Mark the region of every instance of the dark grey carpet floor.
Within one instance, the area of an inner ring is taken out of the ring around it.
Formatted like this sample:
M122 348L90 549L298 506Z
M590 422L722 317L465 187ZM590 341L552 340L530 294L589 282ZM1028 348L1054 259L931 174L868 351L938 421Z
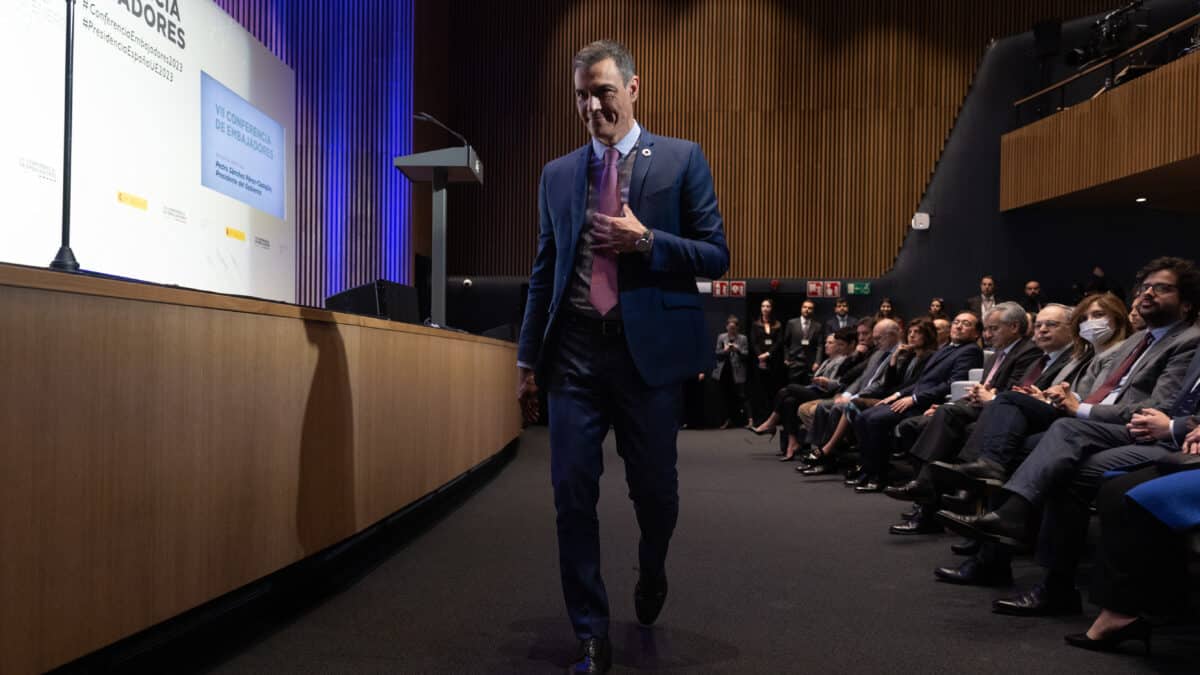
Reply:
M960 560L948 551L951 535L900 538L885 532L905 505L878 495L856 495L832 478L807 479L775 461L774 446L740 431L683 431L680 438L681 515L668 562L672 591L658 625L648 630L635 624L631 596L636 573L636 523L623 484L623 468L609 440L600 507L605 576L612 603L616 672L731 673L1131 673L1200 672L1200 637L1195 629L1175 628L1155 635L1153 658L1140 656L1141 646L1130 644L1122 655L1093 654L1064 646L1062 634L1085 629L1097 610L1088 605L1083 616L1062 619L1005 617L989 613L990 601L1006 590L959 587L934 582L932 568ZM272 631L211 669L212 673L560 673L576 649L559 590L546 430L527 430L514 460L463 504L349 588ZM1016 569L1019 587L1037 581L1040 569L1023 559Z

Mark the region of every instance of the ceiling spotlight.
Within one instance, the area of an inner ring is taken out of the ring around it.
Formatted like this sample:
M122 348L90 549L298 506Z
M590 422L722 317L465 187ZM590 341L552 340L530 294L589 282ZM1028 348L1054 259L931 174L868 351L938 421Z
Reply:
M1145 197L1137 197L1134 202L1140 203L1144 203L1148 201L1149 200Z

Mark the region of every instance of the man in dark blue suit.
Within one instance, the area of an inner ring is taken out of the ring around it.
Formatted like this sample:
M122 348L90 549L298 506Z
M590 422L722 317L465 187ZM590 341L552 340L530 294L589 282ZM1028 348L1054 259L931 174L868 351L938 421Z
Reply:
M676 442L682 381L708 369L711 358L695 277L720 278L728 268L729 256L709 168L697 143L646 133L632 117L640 86L631 55L620 43L599 40L584 47L573 60L576 108L592 139L586 146L546 164L539 183L539 235L518 351L518 394L527 420L536 420L538 387L547 388L551 446L551 475L556 509L561 579L568 612L582 650L571 672L606 672L611 665L608 599L600 573L597 504L603 440L612 426L641 532L635 606L639 621L648 625L656 619L667 593L665 558L678 513Z
M886 486L886 477L895 426L906 418L922 414L933 405L942 403L950 391L952 382L967 379L970 369L981 367L983 360L982 351L976 342L979 334L979 317L970 312L960 312L951 323L951 341L932 355L917 382L883 399L876 405L867 409L855 419L855 429L864 473L856 480L855 492L881 492Z

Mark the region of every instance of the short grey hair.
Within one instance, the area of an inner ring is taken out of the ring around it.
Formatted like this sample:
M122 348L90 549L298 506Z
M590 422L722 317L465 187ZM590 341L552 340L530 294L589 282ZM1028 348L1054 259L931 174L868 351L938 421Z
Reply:
M573 58L572 65L573 72L583 68L588 68L597 63L609 58L613 60L622 76L623 84L628 85L636 73L634 60L628 49L622 44L613 40L597 40L586 45L577 52Z
M1073 317L1075 308L1070 306L1059 303L1046 303L1042 308L1043 310L1052 308L1060 310L1065 314L1065 321L1070 321Z
M1019 323L1024 328L1028 322L1027 314L1024 308L1020 304L1010 301L1006 301L998 304L988 312L988 316L995 313L1001 312L1001 323Z

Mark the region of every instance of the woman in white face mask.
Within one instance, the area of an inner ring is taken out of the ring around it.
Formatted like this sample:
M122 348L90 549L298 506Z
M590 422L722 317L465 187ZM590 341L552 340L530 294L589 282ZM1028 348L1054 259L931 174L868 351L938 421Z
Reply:
M1125 304L1112 293L1095 293L1087 296L1077 305L1073 317L1077 338L1071 361L1064 370L1071 369L1072 390L1085 394L1095 385L1096 375L1105 369L1112 360L1117 347L1133 332Z

